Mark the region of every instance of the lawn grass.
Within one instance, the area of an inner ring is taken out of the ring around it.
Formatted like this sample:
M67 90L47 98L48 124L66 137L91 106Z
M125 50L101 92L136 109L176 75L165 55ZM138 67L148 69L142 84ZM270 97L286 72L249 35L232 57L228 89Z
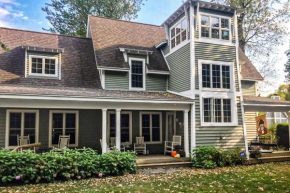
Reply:
M0 187L0 192L84 192L232 192L284 192L282 193L290 192L290 162L282 162L280 163L273 163L258 165L230 167L220 168L211 170L193 169L167 174L155 174L147 175L143 174L129 175L118 177L114 177L99 179L92 179L76 181L58 182L47 184L38 184L8 187Z

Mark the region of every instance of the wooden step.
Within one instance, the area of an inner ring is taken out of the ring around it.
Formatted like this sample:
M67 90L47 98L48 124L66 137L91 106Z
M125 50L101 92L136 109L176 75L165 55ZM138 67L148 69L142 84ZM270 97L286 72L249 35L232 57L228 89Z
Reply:
M138 164L137 167L138 169L151 168L168 168L175 167L173 168L182 167L192 167L192 162L168 162L166 163L157 163L151 164L153 163L143 164Z
M257 159L261 161L261 163L276 162L290 161L290 156L275 156L277 157L271 156L273 157L261 157Z
M137 164L151 164L164 163L181 162L189 162L190 160L190 158L174 158L169 156L165 157L166 156L162 157L143 157L139 158L136 160Z
M273 157L286 156L290 156L290 152L274 152L272 153L262 153L262 157Z

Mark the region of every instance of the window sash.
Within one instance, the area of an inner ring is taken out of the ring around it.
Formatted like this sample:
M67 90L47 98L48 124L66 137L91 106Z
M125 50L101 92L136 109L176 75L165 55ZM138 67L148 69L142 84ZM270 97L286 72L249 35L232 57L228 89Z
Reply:
M129 142L130 144L132 143L131 134L131 112L121 112L120 128L121 130L120 136L121 138L121 143ZM109 118L108 122L108 126L109 130L108 131L107 138L109 141L110 137L116 137L116 113L114 112L109 112L108 117ZM126 125L124 121L123 122L125 116L128 116L128 125ZM128 140L125 140L126 139Z
M232 114L232 99L218 98L203 98L203 122L206 123L232 123L233 119Z
M144 90L145 88L145 59L130 58L129 60L130 62L130 78L129 82L130 86L130 89L135 90Z
M207 25L202 24L202 19L201 19L200 24L200 36L203 38L209 38L213 39L224 40L229 41L230 39L230 18L226 18L217 16L205 15L201 15L201 18L203 17L208 17L209 19L209 24ZM217 26L213 26L213 19L218 19L219 24L217 28ZM223 21L227 21L228 27L228 28L221 27L227 22L221 22ZM223 32L228 32L228 36L224 36ZM205 33L206 28L208 31L208 33ZM213 33L213 31L217 32L218 29L218 33ZM213 34L217 34L218 35L213 35ZM223 38L226 37L228 38Z
M213 64L202 63L201 66L201 79L202 83L201 84L202 88L211 89L217 89L230 90L231 88L232 81L231 74L231 67L230 65L226 65L211 63Z
M29 75L41 76L56 77L57 77L58 69L58 58L56 57L42 56L30 55L29 58ZM35 72L34 73L34 68L37 71ZM42 62L38 62L40 59L41 61ZM34 64L36 64L35 68L34 65ZM35 63L34 60L37 61ZM51 72L55 72L54 73L50 73ZM50 61L49 62L49 63L46 62ZM46 72L50 72L48 73ZM53 61L55 62L52 62Z
M186 40L187 40L187 29L188 27L187 20L188 19L184 18L176 24L175 25L175 26L170 29L170 35L171 49L179 45Z
M162 143L162 113L158 113L142 112L140 115L140 135L144 137L144 141L147 143ZM143 118L143 116L149 116L149 125L144 125ZM156 117L158 120L158 122L160 124L154 125L154 122L153 117ZM158 133L158 136L153 136L153 133L157 134L156 133L156 129Z

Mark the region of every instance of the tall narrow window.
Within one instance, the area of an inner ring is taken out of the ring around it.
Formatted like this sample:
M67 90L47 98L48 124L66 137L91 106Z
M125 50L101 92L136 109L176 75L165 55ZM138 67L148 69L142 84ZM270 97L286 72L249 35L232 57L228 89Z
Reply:
M201 37L208 38L223 40L230 40L230 23L228 18L224 18L216 16L201 15L201 19L200 23L201 27Z
M8 126L8 139L6 139L8 143L7 144L8 147L14 147L18 145L18 141L17 137L29 136L30 143L36 143L38 139L37 138L37 129L38 129L37 125L38 111L32 110L7 110L7 115L9 119Z
M208 123L231 123L232 121L231 99L226 99L208 98L204 98L203 101L203 122Z
M131 132L131 112L121 112L121 143L123 143L127 142L132 143L131 134L132 130ZM116 116L115 112L109 112L109 131L108 133L109 137L116 137Z
M144 65L142 61L131 60L131 88L136 89L143 89L144 87Z
M204 88L223 89L230 89L231 87L230 68L231 70L230 66L226 65L206 64L202 64L202 87Z
M159 113L151 112L147 113L143 112L145 113L141 113L141 136L143 136L145 142L154 143L161 143L162 139L161 134L162 136L162 130L161 125L162 127L161 119L161 115L163 114Z
M59 137L63 135L69 135L70 137L69 146L77 146L78 144L78 112L76 111L52 111L50 112L51 120L51 127L49 133L50 137L49 146L53 146L57 145L59 141Z
M171 48L173 48L179 45L180 43L184 42L187 38L187 20L185 19L183 19L172 27L170 31L171 43Z

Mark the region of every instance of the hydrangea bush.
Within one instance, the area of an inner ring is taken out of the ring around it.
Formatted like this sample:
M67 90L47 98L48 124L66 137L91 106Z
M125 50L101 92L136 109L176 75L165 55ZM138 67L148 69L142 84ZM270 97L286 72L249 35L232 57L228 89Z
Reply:
M240 164L244 164L247 162L245 153L241 151L241 149L240 148L229 150L224 150L220 148L216 148L212 146L207 146L205 147L200 147L194 150L193 151L192 158L193 166L195 167L208 169L212 169L217 167L232 166Z
M136 173L136 156L134 152L122 152L116 151L102 155L97 154L93 149L87 148L78 150L66 149L61 153L52 152L54 151L38 154L27 151L21 153L15 152L11 152L8 150L0 150L0 178L2 183L16 182L16 183L47 182L51 182L57 179L61 180L82 179L92 177L97 177L101 178L105 176L123 175L129 173Z

